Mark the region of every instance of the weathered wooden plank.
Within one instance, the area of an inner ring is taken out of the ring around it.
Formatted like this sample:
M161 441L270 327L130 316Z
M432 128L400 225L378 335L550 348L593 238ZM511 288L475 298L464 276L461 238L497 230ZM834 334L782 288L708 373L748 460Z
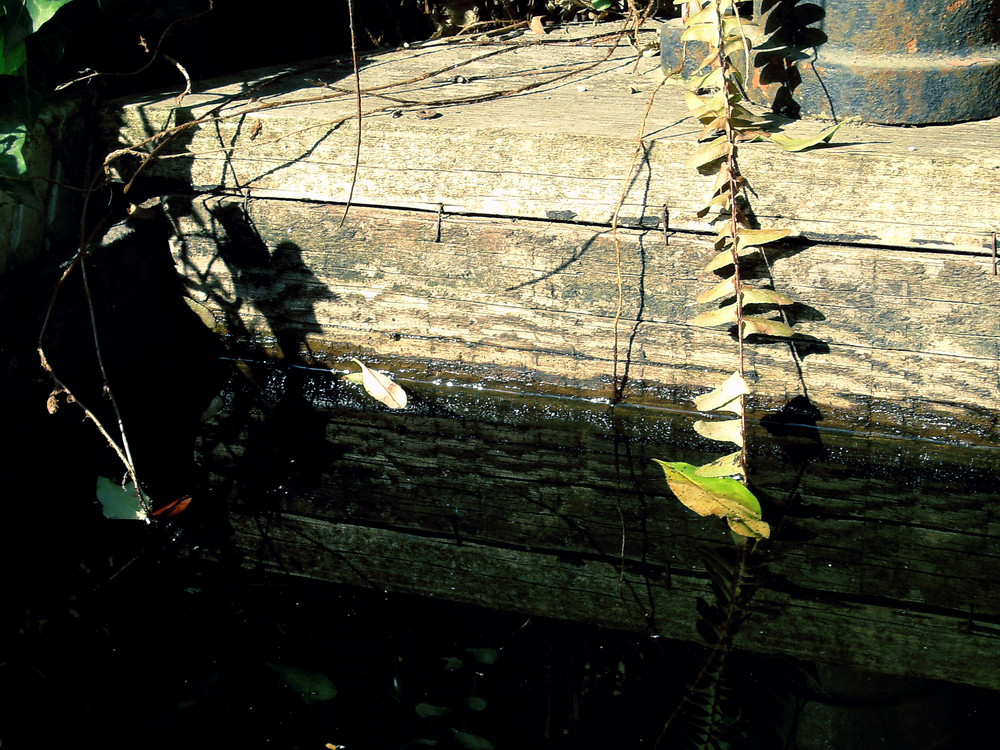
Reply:
M241 498L279 484L286 490L278 505L281 510L330 520L508 546L614 558L624 549L628 560L695 568L705 546L725 540L724 529L691 513L671 499L653 457L705 462L714 450L692 432L689 417L638 410L617 413L585 403L559 405L510 396L498 404L496 395L454 394L449 407L461 414L387 414L325 405L313 431L261 416L229 427L204 457L218 479L241 476L247 469L272 478L254 489L234 491L235 503L268 506L268 501ZM771 498L796 536L812 540L803 550L790 543L771 572L802 587L845 595L886 599L1000 616L1000 591L988 585L1000 554L993 541L1000 530L989 506L987 489L996 478L996 450L924 445L910 441L816 432L813 458L805 465L781 461L782 440L776 446L757 439L755 484ZM253 467L259 456L274 455L277 462L297 451L296 469ZM433 389L416 391L426 412L441 408ZM318 374L305 390L325 389ZM627 443L627 454L614 443ZM314 394L317 405L328 400Z
M250 559L267 570L381 589L395 593L416 594L537 615L581 621L619 629L648 631L667 637L696 641L696 599L710 596L706 580L674 574L666 579L619 572L612 561L579 561L575 566L544 552L519 552L481 545L442 542L400 532L327 524L294 515L264 527L245 516L235 517L239 546L257 552ZM995 689L1000 686L996 628L979 626L965 633L960 617L895 609L847 601L832 607L827 603L763 591L754 600L752 612L736 638L736 647L763 654L779 654L885 674L941 679Z
M619 229L625 307L618 329L620 363L614 368L617 256L613 234L603 227L449 216L438 222L436 214L356 208L345 227L338 227L336 210L324 205L269 200L250 202L248 211L235 199L174 200L170 209L178 225L174 250L193 296L221 314L231 327L254 328L298 357L307 342L314 353L374 350L402 366L476 371L480 377L516 378L610 395L609 379L628 363L633 399L658 398L665 386L682 394L705 388L736 368L730 333L690 326L693 298L715 281L715 276L692 272L713 254L709 239L695 235ZM929 260L913 252L798 244L778 251L772 264L773 285L801 302L790 313L802 338L796 345L799 365L785 342L750 346L748 362L762 409L777 407L805 389L828 425L865 430L902 423L926 436L989 442L1000 440L1000 328L1000 303L987 261L957 254L938 254Z
M361 77L365 94L361 157L353 198L357 204L443 209L447 212L610 223L624 185L629 185L620 214L624 222L656 222L667 206L673 228L709 230L696 214L712 181L683 167L701 126L689 119L677 87L660 90L646 124L645 147L636 175L629 176L642 116L656 80L648 76L657 58L635 61L627 44L613 51L609 40L569 44L582 33L575 28L537 40L527 38L503 44L448 45L383 53L367 58ZM836 136L837 147L790 155L762 143L741 149L745 173L755 191L754 209L762 221L791 226L813 239L988 255L991 235L1000 225L1000 210L991 191L1000 166L1000 120L916 130L846 124ZM177 103L173 97L114 105L104 130L119 144L141 144L162 129L215 111L221 117L179 134L146 171L148 175L207 190L251 191L254 195L344 203L354 176L356 127L350 70L312 66L302 73L288 72L260 90L247 84L268 78L265 73L244 75L235 83L217 82ZM492 101L472 101L488 93L511 91L574 69L580 74ZM792 136L817 132L820 123L802 122L787 126ZM431 105L439 117L420 120L414 112Z
M237 394L203 437L200 462L211 472L217 498L229 503L247 560L302 575L396 591L418 592L491 606L690 638L695 597L705 595L704 553L730 544L723 524L696 516L671 497L653 457L704 462L713 449L690 430L690 417L644 407L609 407L579 400L545 399L409 382L412 407L400 414L366 406L356 388L318 370L272 371L262 395ZM997 675L996 625L1000 621L999 526L994 516L997 450L815 431L801 454L802 442L755 440L755 483L765 498L765 516L778 525L764 561L768 573L743 647L859 667L993 685ZM922 664L928 642L944 650ZM986 659L965 675L969 662Z

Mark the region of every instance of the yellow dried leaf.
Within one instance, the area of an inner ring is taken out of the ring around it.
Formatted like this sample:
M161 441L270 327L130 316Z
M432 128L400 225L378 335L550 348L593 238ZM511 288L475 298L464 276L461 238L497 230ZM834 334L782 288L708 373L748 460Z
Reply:
M700 411L718 411L738 400L740 396L749 394L750 390L748 385L738 372L734 372L718 387L709 393L703 394L695 398L695 406ZM735 413L740 413L739 408L729 409Z
M733 443L742 448L744 444L742 430L742 419L733 419L735 420L713 421L698 420L693 425L696 432L704 437L714 440Z
M833 136L843 123L838 124L821 132L821 133L815 136L806 138L793 138L783 134L778 133L770 134L765 134L761 139L770 141L784 150L794 152L798 152L810 149L824 143L828 143Z
M721 281L708 290L700 294L696 298L696 302L703 304L730 297L735 296L735 279L732 277Z
M685 167L689 169L700 169L713 162L726 157L729 153L731 145L725 137L721 136L700 146L688 159L685 163Z
M709 327L726 324L731 325L736 323L736 305L734 304L725 307L699 314L691 320L691 324L703 327Z
M750 538L761 538L765 539L769 538L770 532L769 524L761 520L756 519L727 517L727 521L730 527L733 532L742 536Z
M536 15L531 17L529 24L530 29L534 34L544 35L547 33L542 23L543 16Z
M767 289L760 289L744 286L742 292L742 301L744 305L751 304L771 304L785 306L794 304L794 300L790 296Z
M738 231L737 242L737 247L740 249L751 246L759 246L780 240L786 238L795 234L794 230L786 229L742 229Z
M719 270L728 266L733 265L733 259L731 249L727 248L718 253L706 266L705 269L708 272L713 272ZM739 252L739 257L743 258L757 251L757 248L745 248Z
M186 296L183 299L187 305L199 318L204 325L211 330L215 329L217 321L212 311L204 305Z
M686 106L691 110L697 110L701 108L706 104L706 100L696 94L692 91L688 89L684 93Z
M745 479L745 473L741 461L742 451L737 451L697 468L696 474L701 477L725 477L739 475Z
M742 318L743 324L743 337L754 334L760 334L778 337L789 338L794 336L794 332L792 328L786 324L780 321L767 319L751 316L745 316Z

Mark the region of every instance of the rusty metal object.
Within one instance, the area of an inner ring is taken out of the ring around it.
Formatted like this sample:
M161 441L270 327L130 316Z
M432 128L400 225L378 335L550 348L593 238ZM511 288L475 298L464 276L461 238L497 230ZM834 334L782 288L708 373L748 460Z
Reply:
M769 52L765 45L755 53L755 73L750 92L751 97L784 113L833 117L857 117L865 121L889 124L930 124L983 119L1000 115L1000 0L754 0L754 15L767 34L775 33L769 44L784 44L791 55L783 59L778 50ZM663 67L669 71L677 68L682 58L678 22L665 24L662 35ZM700 49L686 57L701 60Z

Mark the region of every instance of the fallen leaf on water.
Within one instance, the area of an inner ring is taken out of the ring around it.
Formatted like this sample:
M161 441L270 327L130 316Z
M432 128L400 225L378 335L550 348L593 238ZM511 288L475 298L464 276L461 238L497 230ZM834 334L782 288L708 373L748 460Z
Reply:
M366 366L356 358L352 360L361 367L362 384L366 392L373 398L389 408L402 409L406 407L407 401L407 396L404 389L387 376L372 370Z

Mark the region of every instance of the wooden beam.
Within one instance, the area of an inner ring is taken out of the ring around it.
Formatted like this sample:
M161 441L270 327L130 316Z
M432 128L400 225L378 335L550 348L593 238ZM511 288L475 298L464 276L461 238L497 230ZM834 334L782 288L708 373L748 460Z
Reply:
M482 379L531 381L541 388L564 388L610 397L612 375L629 371L631 399L648 402L663 397L665 388L676 400L722 379L737 366L730 333L691 326L692 299L717 279L694 271L713 255L711 240L698 235L626 228L614 233L608 227L477 217L355 207L348 225L338 227L339 210L323 204L268 200L209 198L171 202L176 228L175 253L192 296L216 311L220 325L252 331L285 347L285 356L325 353L334 359L347 353L391 357L395 369L475 372ZM756 409L776 408L795 396L808 396L823 413L824 425L856 430L902 428L912 434L994 444L1000 440L1000 303L987 259L940 253L928 258L916 252L806 243L777 249L770 270L775 287L800 301L791 311L799 337L792 350L784 341L750 347L748 366L756 384ZM614 364L619 252L623 279L623 314L617 328L618 364Z
M157 151L134 184L135 195L165 195L175 261L188 291L255 385L234 384L198 450L213 493L229 510L248 564L295 574L693 639L697 598L711 595L703 554L732 544L722 523L697 517L669 496L654 458L704 462L714 450L671 413L736 367L731 334L690 325L693 298L717 279L699 271L712 254L712 226L696 215L711 180L683 167L699 131L670 85L658 92L640 138L640 123L657 83L649 61L578 28L529 43L443 44L380 54L366 60L360 160L354 184L356 131L349 70L327 64L221 82L178 102L161 96L110 108L104 130L115 144L133 147L114 168L131 181L141 152ZM742 147L741 158L762 223L796 228L803 238L775 247L766 276L794 298L795 343L764 342L752 348L754 479L776 532L765 560L769 580L756 595L739 646L870 670L1000 688L995 446L1000 442L1000 300L990 247L1000 216L992 191L999 164L1000 122L915 130L844 125L831 147L793 156L763 144ZM405 413L382 412L336 375L354 357L391 370L412 394ZM611 409L606 399L627 372L626 399ZM789 124L790 135L816 133L820 122ZM272 354L285 359L277 370L258 363Z
M667 206L673 228L708 232L712 228L696 215L712 182L682 165L693 150L700 125L690 119L678 86L670 84L658 91L642 132L644 144L633 167L643 115L657 85L658 58L635 59L634 49L607 36L612 26L587 26L499 43L443 44L381 53L367 57L360 77L364 91L361 158L352 200L359 204L444 210L449 213L610 223L623 194L619 216L623 223L655 222ZM1000 121L911 129L844 124L829 148L791 155L764 143L741 148L742 168L754 191L754 210L763 223L792 227L809 239L988 256L992 234L1000 225L1000 210L992 190L1000 163ZM114 104L108 113L105 130L114 142L150 151L149 139L165 129L198 120L197 126L175 133L146 170L146 175L199 189L343 204L352 190L357 132L351 71L342 65L315 64L301 68L265 71L207 85L178 104L173 96ZM791 136L813 135L827 124L803 121L785 126ZM121 161L121 173L127 180L132 171Z
M695 639L696 598L711 598L703 556L732 545L723 522L697 517L671 496L653 458L704 461L713 449L690 431L690 417L644 407L600 407L584 401L491 394L468 387L408 383L413 406L404 413L383 411L332 372L264 369L256 375L278 385L257 396L237 395L203 435L200 461L214 475L215 500L227 502L247 565L330 581L423 595L685 639ZM763 581L737 642L739 647L893 674L930 677L996 688L1000 685L1000 590L997 529L989 510L996 449L950 447L889 438L860 439L837 432L814 431L811 436L775 440L784 458L755 455L755 481L776 534L761 559Z

